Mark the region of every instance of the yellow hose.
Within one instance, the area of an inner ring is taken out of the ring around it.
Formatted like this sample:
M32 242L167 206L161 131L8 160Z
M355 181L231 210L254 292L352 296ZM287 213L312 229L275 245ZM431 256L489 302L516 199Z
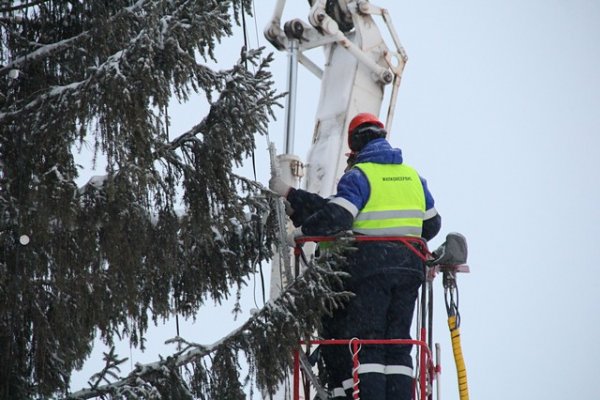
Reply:
M465 362L463 357L460 336L460 330L457 326L456 315L450 315L448 318L448 324L450 331L453 351L457 372L460 400L469 400L467 377Z

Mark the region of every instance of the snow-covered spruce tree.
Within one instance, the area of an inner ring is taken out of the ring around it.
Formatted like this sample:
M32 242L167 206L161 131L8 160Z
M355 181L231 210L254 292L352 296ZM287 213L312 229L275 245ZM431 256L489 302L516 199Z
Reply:
M141 347L150 321L174 315L192 316L209 299L219 302L243 286L258 262L269 259L275 235L271 200L257 184L232 172L255 148L255 134L265 131L279 96L273 92L268 57L257 51L242 52L239 64L216 71L206 66L221 38L232 34L232 26L250 5L250 0L122 0L100 1L64 0L3 0L0 9L0 399L67 397L71 372L85 362L97 333L108 343L124 336ZM106 355L107 366L79 397L152 398L240 398L243 380L255 378L258 389L270 391L278 384L296 339L317 327L319 314L340 300L333 291L339 276L327 265L310 271L309 280L296 282L279 302L261 311L241 330L211 349L189 344L184 352L157 363L158 369L146 366L114 385L100 386L120 363L115 354ZM165 111L172 97L185 102L192 93L204 93L211 107L192 130L168 135ZM107 161L106 175L79 189L75 183L78 172L72 151L85 142ZM241 376L235 359L241 351L250 362L250 377ZM175 213L182 200L186 213Z
M122 361L113 354L105 354L106 367L91 381L90 388L71 393L67 399L86 399L99 397L147 399L152 398L185 399L245 399L242 382L253 391L254 383L263 394L273 394L290 371L292 351L297 349L299 340L307 338L320 327L322 315L342 306L351 294L340 290L344 274L337 269L342 259L339 255L349 248L343 243L333 246L330 252L308 268L288 286L281 296L270 302L241 326L215 344L208 346L188 342L180 338L172 339L183 348L168 358L147 365L139 365L127 376L107 384L99 384L108 371L115 370ZM242 375L239 362L243 358L250 367Z

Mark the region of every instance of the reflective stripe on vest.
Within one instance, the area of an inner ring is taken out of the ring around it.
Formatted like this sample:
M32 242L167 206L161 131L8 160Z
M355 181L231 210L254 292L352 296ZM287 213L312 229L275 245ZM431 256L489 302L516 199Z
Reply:
M358 168L366 175L370 185L370 196L366 204L356 217L353 224L353 231L366 235L381 236L411 236L420 237L425 213L425 196L423 187L418 174L413 168L403 164L391 164L359 163L354 166Z

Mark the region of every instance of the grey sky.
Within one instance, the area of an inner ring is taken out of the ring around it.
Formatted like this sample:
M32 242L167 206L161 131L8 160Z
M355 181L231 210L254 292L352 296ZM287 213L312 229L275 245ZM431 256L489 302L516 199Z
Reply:
M430 245L437 248L448 232L459 231L468 238L470 274L459 276L462 342L472 399L487 400L541 398L549 400L571 398L600 398L600 390L594 383L600 351L600 276L595 265L600 256L596 241L600 234L600 111L600 2L594 0L414 1L379 1L374 3L388 9L409 59L403 75L390 142L403 149L406 162L417 168L428 181L443 219L442 233ZM319 89L317 80L301 68L295 152L304 159L310 141ZM442 399L458 399L440 277L434 283L436 299L435 337L443 349ZM182 327L182 335L191 341L210 344L239 324L230 320L230 308L208 309L198 317L222 322ZM160 343L176 334L173 322L151 332L147 354L131 351L135 363L156 360L156 352L169 353ZM172 108L173 133L190 128L201 113L194 103ZM269 47L261 32L273 10L275 0L261 0L256 2L259 45ZM222 65L231 64L243 39L240 31L237 36L223 43ZM307 18L307 1L290 0L283 19ZM285 90L286 54L277 52L273 71L280 90ZM282 150L283 116L280 112L270 131L270 137ZM258 162L258 180L266 184L269 174L268 165ZM260 138L257 159L268 159L266 140ZM253 287L245 294L246 314L253 306ZM248 22L251 44L257 45L253 20ZM92 357L98 358L100 347Z
M460 230L469 239L471 275L460 276L463 348L468 370L472 398L490 399L515 398L599 398L600 390L592 383L596 369L594 360L600 356L600 319L597 309L600 281L593 264L600 254L596 241L600 219L598 186L600 127L600 46L600 3L591 1L468 1L450 2L436 1L390 8L410 59L406 68L396 116L397 122L394 142L403 148L407 161L420 169L429 181L444 221L444 231ZM445 360L446 398L457 398L451 390L453 367ZM440 306L438 337L444 338L443 311ZM442 341L447 353L451 350L447 338Z

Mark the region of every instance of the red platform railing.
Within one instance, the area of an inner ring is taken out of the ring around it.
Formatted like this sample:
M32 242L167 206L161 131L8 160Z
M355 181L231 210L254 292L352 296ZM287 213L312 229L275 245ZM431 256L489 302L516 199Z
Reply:
M300 345L314 344L319 345L352 345L353 363L353 397L358 400L359 379L358 375L359 355L359 346L363 345L415 345L418 349L418 359L419 365L413 392L413 400L425 400L429 398L428 385L432 389L434 380L442 369L439 364L434 365L431 349L427 343L427 330L423 324L419 332L420 340L406 339L328 339L301 341ZM372 241L394 241L403 243L425 262L432 255L427 248L426 242L421 238L407 237L368 236L358 235L346 238L357 242ZM296 276L299 272L299 263L302 252L302 245L307 242L330 242L340 239L340 237L330 236L307 236L295 238L296 244L294 251L296 262ZM300 400L300 375L301 369L300 365L299 350L295 350L294 355L293 400ZM418 386L420 399L415 398ZM305 393L305 399L310 399L309 393ZM428 278L433 280L433 275Z
M422 330L421 335L423 340L403 339L330 339L303 341L300 342L301 345L307 344L324 345L351 345L353 357L353 394L355 399L358 399L358 389L360 389L358 373L359 359L359 347L362 345L414 345L419 347L419 366L416 383L419 387L420 399L425 400L428 396L428 384L431 389L436 373L440 371L440 365L434 365L431 351L424 339L426 333ZM294 350L293 368L294 372L293 383L293 400L300 400L300 374L301 372L299 354L299 350ZM305 392L305 398L310 398L310 394ZM412 397L416 399L415 394L415 390Z

